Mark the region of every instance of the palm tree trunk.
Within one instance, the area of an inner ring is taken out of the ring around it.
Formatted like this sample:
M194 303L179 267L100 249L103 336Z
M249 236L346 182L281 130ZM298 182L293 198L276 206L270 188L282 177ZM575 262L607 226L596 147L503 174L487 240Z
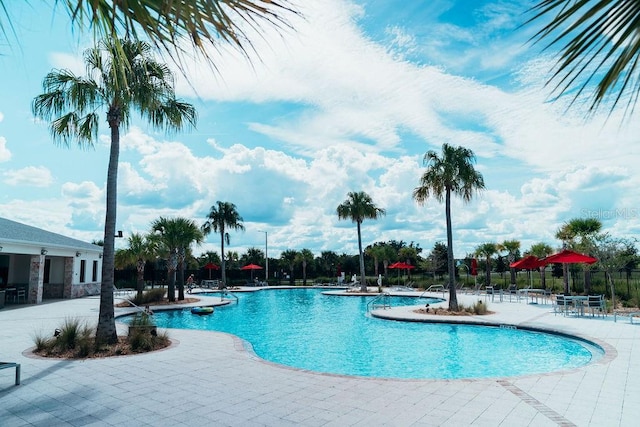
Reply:
M569 271L568 264L566 263L562 263L563 276L563 280L564 290L565 295L569 295Z
M360 221L358 221L357 224L358 243L359 249L359 261L360 265L361 285L361 292L367 292L367 286L365 277L365 273L364 258L362 249L361 234L361 228Z
M103 244L103 258L99 313L96 335L96 342L110 344L117 342L117 333L114 314L114 245L117 214L117 183L119 152L119 123L111 110L108 116L111 135L110 157L108 167L106 190L106 202L105 225Z
M587 266L584 270L585 291L585 294L588 295L591 293L591 272L590 270Z
M144 268L145 264L144 261L139 259L137 262L137 298L141 300L143 292L144 286Z
M446 190L445 203L445 207L447 235L447 255L448 267L449 289L449 311L458 311L458 306L455 282L454 260L452 236L451 209L451 191L448 187Z
M306 261L303 260L302 266L303 268L303 286L306 286L307 281L306 272Z
M490 257L488 256L486 257L485 274L486 279L485 282L485 286L491 286L491 274Z
M178 288L178 300L183 302L185 298L184 293L184 262L180 262L180 274Z
M226 287L226 264L225 260L224 243L224 228L222 227L220 232L221 234L221 278L222 284L218 287L222 288Z
M171 249L169 260L168 273L168 291L167 289L168 300L171 302L175 301L175 283L176 279L177 259L177 254L175 253L175 249Z

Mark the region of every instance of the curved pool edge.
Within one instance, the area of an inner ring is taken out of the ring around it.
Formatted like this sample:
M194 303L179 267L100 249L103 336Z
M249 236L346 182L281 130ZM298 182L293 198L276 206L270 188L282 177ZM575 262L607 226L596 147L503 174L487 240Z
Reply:
M579 341L602 351L601 355L583 366L561 370L548 372L547 374L555 374L577 370L591 365L608 364L618 356L617 350L610 344L600 339L577 332L568 332L561 329L538 323L534 324L530 322L516 323L483 318L479 320L479 316L446 316L446 317L431 315L420 315L423 317L419 317L415 312L410 316L403 316L407 309L416 309L420 306L405 306L401 307L393 307L389 309L379 309L370 311L369 315L378 319L394 321L424 323L453 324L477 326L498 327L512 327L518 329L534 332L538 332L551 334ZM524 377L528 376L531 374L527 374L520 376L511 376L503 378Z

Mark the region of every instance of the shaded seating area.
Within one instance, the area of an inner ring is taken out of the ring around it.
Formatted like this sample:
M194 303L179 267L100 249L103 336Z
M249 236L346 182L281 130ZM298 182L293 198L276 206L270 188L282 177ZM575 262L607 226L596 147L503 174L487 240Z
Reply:
M557 294L554 305L554 314L560 313L566 316L571 314L577 316L583 316L590 311L593 318L596 315L604 317L606 316L606 303L604 295L571 295Z
M23 304L27 303L27 287L26 283L21 285L16 285L0 288L0 297L4 298L0 303L0 308L6 304L17 304L21 303Z

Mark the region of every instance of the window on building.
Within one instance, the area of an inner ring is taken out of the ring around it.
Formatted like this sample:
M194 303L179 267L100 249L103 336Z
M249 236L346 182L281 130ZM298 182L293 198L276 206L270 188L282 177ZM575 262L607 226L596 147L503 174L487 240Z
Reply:
M84 283L85 282L86 266L86 260L81 260L80 265L80 283Z
M99 279L97 279L98 267L98 261L96 260L93 261L92 274L92 281L95 282Z

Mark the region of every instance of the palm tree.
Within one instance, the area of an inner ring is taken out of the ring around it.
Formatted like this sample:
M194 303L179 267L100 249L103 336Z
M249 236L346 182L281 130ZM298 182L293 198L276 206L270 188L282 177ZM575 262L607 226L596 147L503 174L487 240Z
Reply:
M491 257L498 252L498 245L495 243L488 242L478 246L475 251L475 254L478 256L484 257L486 262L485 269L485 286L491 286Z
M301 263L302 267L303 282L303 286L306 286L307 280L307 274L306 270L308 262L313 262L314 258L313 252L308 249L302 249L297 255L297 261Z
M32 109L35 116L50 122L50 131L55 141L68 147L75 140L83 149L92 146L98 135L99 112L104 108L111 135L110 155L107 176L105 226L100 311L96 337L98 343L115 343L117 339L114 316L113 298L114 240L116 225L117 183L120 131L128 127L132 110L136 109L154 128L177 131L188 125L193 127L196 122L196 112L192 105L176 100L173 84L173 76L167 65L156 62L151 55L151 44L121 40L119 48L111 38L100 42L96 47L86 50L84 56L87 68L87 76L77 76L69 70L54 70L47 75L43 82L44 93L33 99ZM117 53L121 47L125 54Z
M184 300L184 261L192 243L200 244L204 241L204 236L201 230L193 220L184 218L167 218L161 217L154 221L151 226L164 250L168 255L168 301L175 301L175 293L176 271L181 270L178 300Z
M115 252L115 266L121 268L132 265L136 266L137 274L137 296L141 299L144 286L144 269L147 261L153 258L156 252L156 244L155 240L139 233L133 233L128 237L127 242L128 247Z
M506 240L497 246L500 251L507 251L507 257L510 264L514 262L518 256L521 243L517 240ZM509 266L510 270L510 282L512 285L516 285L516 274L515 269Z
M531 246L529 250L529 254L533 255L541 259L546 257L552 254L553 250L551 246L543 242L541 242ZM542 289L546 289L546 279L545 272L546 266L539 266L539 270L541 278L541 285Z
M359 253L361 292L367 292L367 286L365 276L364 256L362 247L361 230L361 225L364 219L376 219L386 214L385 210L376 206L370 196L364 192L348 192L348 198L344 202L337 207L337 212L339 219L350 219L357 224L358 245Z
M289 249L282 252L281 255L281 259L286 262L289 267L290 272L289 283L293 286L295 281L294 276L294 271L295 263L298 258L298 251Z
M226 271L225 252L224 248L225 242L230 245L230 236L226 229L240 230L244 230L243 219L238 212L235 204L228 202L217 201L216 204L211 206L207 219L201 228L204 234L208 236L212 231L220 233L222 260L221 258L222 282L221 288L226 286Z
M369 245L365 250L365 254L373 258L374 270L374 275L378 278L379 272L379 266L380 260L384 259L385 247L381 244L377 243L373 245Z
M449 310L457 311L458 307L455 283L455 269L452 234L451 211L451 194L461 197L465 203L471 200L474 192L485 188L484 180L481 174L474 169L475 156L472 150L460 146L454 147L445 143L442 147L442 156L432 150L428 151L424 157L424 162L427 168L420 180L420 185L413 192L414 199L420 204L424 204L429 197L433 196L440 202L445 201L445 210L447 234L447 248L449 291Z
M560 45L559 58L553 71L552 81L556 81L555 90L560 94L573 94L575 101L597 81L597 85L591 96L591 111L595 111L607 97L613 96L614 100L611 109L615 108L619 101L626 99L628 111L632 111L640 93L640 76L639 72L640 48L637 37L640 32L640 5L639 1L619 0L539 0L532 10L535 14L529 22L551 18L534 37L535 41L549 40L547 48Z
M262 22L274 28L290 27L285 16L299 14L292 8L290 0L282 0L275 2L268 0L184 0L177 2L160 2L153 0L129 0L125 2L109 0L75 1L69 0L52 2L67 10L73 25L81 29L90 28L98 38L115 38L117 45L121 36L134 40L147 39L155 48L160 48L176 59L176 54L187 51L182 46L187 39L193 48L208 58L208 42L216 48L222 42L233 46L244 52L253 46L244 28L259 29ZM7 18L7 24L13 31L13 25L10 18L8 2L0 0L0 18ZM7 28L0 19L0 35L8 36Z
M594 253L594 238L600 231L602 227L601 220L594 218L574 218L562 225L556 232L556 238L560 239L563 243L563 248L570 248L585 253ZM583 268L585 277L585 293L589 294L591 289L591 284L590 267L585 264ZM563 281L565 289L565 293L569 294L568 269L568 265L563 263Z

